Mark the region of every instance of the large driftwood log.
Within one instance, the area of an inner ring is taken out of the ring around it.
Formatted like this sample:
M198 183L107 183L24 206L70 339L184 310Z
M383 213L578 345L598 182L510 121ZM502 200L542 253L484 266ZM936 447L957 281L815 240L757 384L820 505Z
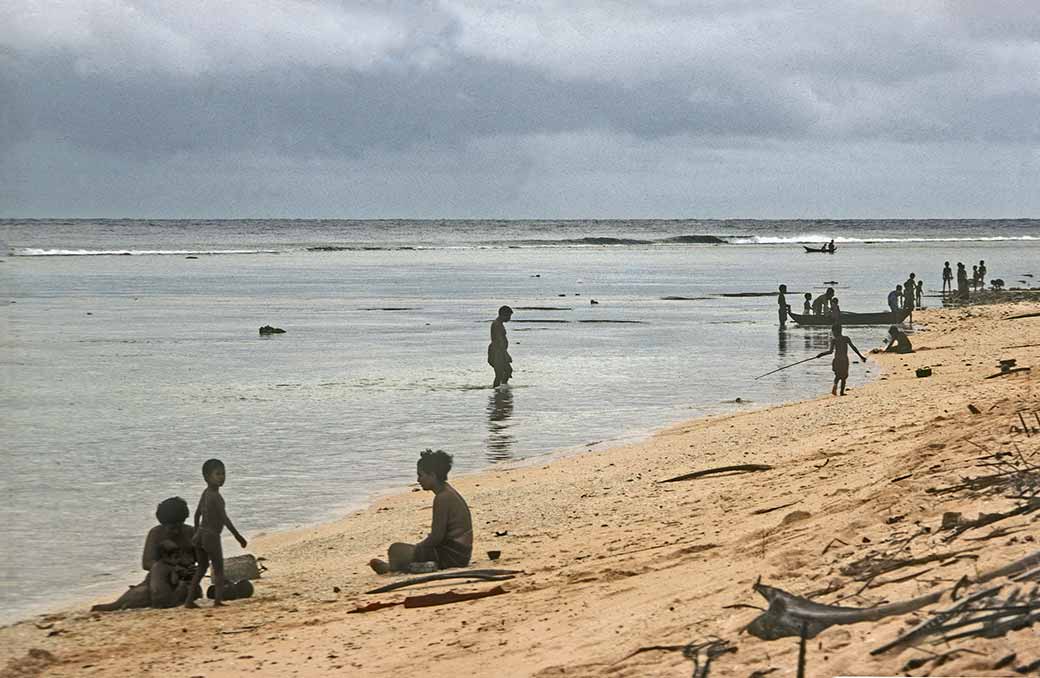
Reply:
M869 608L855 608L822 604L757 582L753 589L768 600L769 608L746 627L747 631L756 637L766 640L801 636L804 630L806 638L812 638L831 626L852 624L868 621L876 621L890 616L906 614L938 602L950 590L940 590L905 601ZM1040 550L1005 566L981 575L970 583L981 584L1000 577L1013 575L1040 565Z

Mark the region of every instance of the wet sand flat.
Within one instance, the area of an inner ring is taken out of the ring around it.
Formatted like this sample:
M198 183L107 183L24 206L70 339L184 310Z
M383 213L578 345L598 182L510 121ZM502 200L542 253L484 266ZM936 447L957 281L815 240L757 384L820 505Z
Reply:
M830 397L828 383L820 383L821 398L748 412L695 420L662 431L645 442L537 464L518 465L452 479L471 506L476 534L474 568L514 568L525 573L502 583L437 582L377 595L362 593L395 579L372 574L364 564L394 539L420 539L429 523L431 495L417 491L390 495L336 522L291 532L252 537L250 548L269 566L253 598L218 610L148 610L95 615L74 609L0 628L0 655L6 676L255 676L396 675L418 671L427 676L688 676L693 664L679 652L639 648L679 645L718 636L736 648L712 662L712 676L795 675L797 638L764 641L741 632L764 604L751 587L760 576L764 583L823 602L862 607L913 598L1038 551L1035 512L967 532L955 539L940 529L944 512L955 511L967 518L1009 509L1011 499L933 492L975 474L978 457L1016 446L1024 455L1040 451L1040 435L1025 436L1018 417L1040 410L1040 347L1028 338L1040 336L1040 318L1002 319L1040 310L1036 302L915 312L915 354L870 356L884 369L881 379L864 386L862 368L853 367L848 396ZM926 617L920 614L830 628L808 644L808 675L890 675L927 652L907 647L872 657L868 652ZM944 675L1001 675L1040 658L1040 643L1035 626L994 639L969 639L926 651L966 648L932 672ZM506 594L430 608L392 607L362 614L349 614L358 606L430 593L483 591L501 584ZM866 582L856 580L854 565L868 555L892 553L923 558L960 550L968 556L940 559ZM657 482L701 469L764 464L772 469L733 474L711 474L683 482ZM1006 357L1031 370L989 379ZM998 660L1014 653L1011 668L995 669ZM917 379L915 370L928 366L933 376ZM484 554L492 549L503 552L493 564Z

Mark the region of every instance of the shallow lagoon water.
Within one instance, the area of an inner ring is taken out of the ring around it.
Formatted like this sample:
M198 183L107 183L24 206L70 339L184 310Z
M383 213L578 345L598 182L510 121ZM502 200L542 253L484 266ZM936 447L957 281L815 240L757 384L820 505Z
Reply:
M245 535L332 518L385 490L414 482L414 459L425 446L455 453L456 472L637 435L682 419L819 395L829 390L829 362L823 359L755 381L756 376L827 348L826 329L777 328L775 298L719 296L739 292L771 292L783 281L796 311L804 290L817 294L832 280L845 310L884 310L886 292L913 270L924 276L927 292L938 289L942 260L987 261L990 275L1015 283L1021 273L1040 274L1037 222L931 229L905 221L854 232L875 243L843 241L836 255L805 255L794 241L823 228L814 223L717 227L714 232L745 244L706 245L656 242L702 225L675 222L510 225L507 238L500 223L362 222L347 234L321 222L173 222L157 223L5 222L5 241L14 254L0 264L3 296L2 335L4 473L3 606L8 620L68 596L98 594L140 580L133 570L157 501L179 493L193 506L203 485L198 468L211 455L228 463L228 510ZM502 303L554 310L518 310L508 328L516 373L510 390L490 390L492 372L485 362L489 323ZM863 352L881 343L886 328L866 327L848 331ZM652 242L633 245L588 245L573 242L606 232ZM133 251L137 256L37 256L52 251ZM852 368L852 389L877 374L869 364ZM286 329L284 336L260 337L256 328L267 323ZM960 239L921 240L921 231ZM378 249L315 249L360 244Z

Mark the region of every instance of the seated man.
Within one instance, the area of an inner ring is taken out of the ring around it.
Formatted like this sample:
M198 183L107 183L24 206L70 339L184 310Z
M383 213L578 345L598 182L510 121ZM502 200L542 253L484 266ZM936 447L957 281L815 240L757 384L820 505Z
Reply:
M904 354L913 352L912 344L906 334L901 331L897 326L894 325L889 328L888 332L890 336L884 352L892 352Z
M373 570L381 574L393 571L406 572L410 571L412 563L435 562L438 569L468 566L472 552L473 534L470 512L465 500L446 480L452 465L452 456L440 450L434 451L428 449L422 452L417 464L417 478L422 489L434 492L432 523L430 534L418 544L393 543L388 550L388 562L374 558L368 563Z

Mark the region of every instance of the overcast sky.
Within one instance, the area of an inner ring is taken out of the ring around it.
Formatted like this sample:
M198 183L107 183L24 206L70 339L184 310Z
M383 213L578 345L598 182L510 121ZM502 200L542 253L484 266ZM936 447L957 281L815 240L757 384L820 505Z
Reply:
M628 217L1040 217L1040 10L1036 1L800 2L773 0L505 1L159 0L3 0L0 4L0 216L621 218Z

